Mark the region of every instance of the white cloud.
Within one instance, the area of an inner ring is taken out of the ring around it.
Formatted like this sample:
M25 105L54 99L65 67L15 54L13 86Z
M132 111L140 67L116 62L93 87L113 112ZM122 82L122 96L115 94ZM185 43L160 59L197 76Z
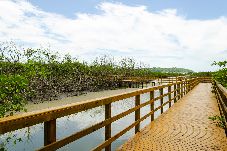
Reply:
M74 19L66 17L62 15L43 11L35 6L26 1L18 1L0 1L0 41L4 41L12 39L26 44L27 45L37 47L37 46L50 44L52 48L56 49L63 52L69 52L74 55L87 59L103 54L110 54L117 57L124 56L129 56L152 66L173 67L173 66L189 68L199 71L214 69L209 65L215 60L222 60L227 58L227 53L225 53L227 49L227 18L225 17L209 20L190 20L185 17L178 14L176 10L172 9L162 10L158 12L149 12L145 6L132 7L118 3L103 3L96 7L104 12L100 14L85 14L77 13Z

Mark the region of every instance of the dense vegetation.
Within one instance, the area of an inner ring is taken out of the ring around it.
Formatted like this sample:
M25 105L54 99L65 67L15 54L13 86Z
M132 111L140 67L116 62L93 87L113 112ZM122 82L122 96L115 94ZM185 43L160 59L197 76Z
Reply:
M90 65L85 62L80 62L76 59L71 57L69 54L62 57L58 53L54 53L47 49L21 49L13 43L9 43L1 43L0 48L0 117L3 117L7 113L13 114L13 112L22 110L27 101L37 102L56 99L63 94L68 96L75 95L90 91L96 91L104 89L112 89L121 86L119 82L122 79L134 77L150 78L162 76L167 76L167 74L158 72L154 72L143 66L139 65L131 58L125 58L118 62L115 62L113 58L103 56L96 59ZM177 73L172 73L173 76L177 76ZM171 75L169 72L168 75Z
M223 86L227 88L227 61L222 61L218 62L214 62L213 65L216 65L220 67L221 69L216 72L213 73L213 75L214 79L220 82Z

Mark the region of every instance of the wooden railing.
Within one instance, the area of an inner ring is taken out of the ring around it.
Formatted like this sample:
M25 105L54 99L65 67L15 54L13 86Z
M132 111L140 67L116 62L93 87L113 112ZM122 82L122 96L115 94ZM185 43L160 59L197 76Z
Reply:
M218 101L218 104L221 116L224 117L224 121L221 121L224 123L224 127L226 135L227 137L227 121L226 123L227 117L227 89L220 84L216 81L213 81L213 89L215 93L217 101Z
M200 77L200 82L203 83L212 83L212 77Z
M140 122L144 120L149 117L153 122L154 118L154 114L157 110L161 110L161 113L163 113L163 107L168 104L169 108L172 106L172 102L176 102L192 89L201 81L198 77L193 79L187 80L169 84L161 85L149 88L143 89L138 90L109 97L79 102L63 106L50 109L45 109L40 111L32 112L25 113L8 117L2 118L0 120L0 134L2 134L19 129L31 126L40 123L44 123L44 146L38 150L42 151L46 151L55 150L60 148L89 134L105 126L105 141L94 149L92 149L97 151L104 149L110 151L111 149L111 143L117 139L135 126L135 133L140 132ZM90 109L94 108L99 106L105 106L105 120L94 125L84 129L71 135L59 140L56 140L56 119L69 115ZM111 103L119 101L124 101L122 100L131 97L135 97L135 107L132 108L115 116L111 116ZM135 112L135 122L130 125L112 137L111 133L111 124L115 121L122 118L127 115L134 112ZM150 104L150 112L145 115L146 116L141 117L140 112L141 108L146 106ZM140 95L145 93L149 93L150 99L146 103L141 103L140 99ZM154 108L154 102L159 100L161 103L160 107ZM154 94L155 90L160 92L158 97L155 97ZM163 94L163 88L168 88L168 93ZM164 97L168 98L167 102L163 101Z
M177 82L177 77L168 77L164 78L158 78L158 83L161 84L169 83L173 83Z
M180 81L184 81L185 79L189 79L187 77L179 76L177 77L170 77L162 78L158 78L158 83L162 84L169 83L174 83ZM200 80L200 82L205 83L211 83L212 82L212 78L210 77L193 77L195 78L199 78Z
M141 84L142 88L143 88L146 83L146 87L147 85L150 81L152 81L156 79L155 77L127 77L123 78L120 80L124 86L124 84L128 85L128 87L135 87L139 88Z

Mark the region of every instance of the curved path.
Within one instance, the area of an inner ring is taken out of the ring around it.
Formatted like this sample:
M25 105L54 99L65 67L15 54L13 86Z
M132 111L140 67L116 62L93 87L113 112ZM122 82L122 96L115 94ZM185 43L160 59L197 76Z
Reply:
M207 118L210 116L219 115L219 111L217 102L215 98L214 94L211 93L211 84L207 83L201 83L171 107L168 111L164 113L158 118L139 132L134 137L130 139L117 150L122 151L162 151L167 151L171 150L180 151L215 151L213 150L227 151L227 138L225 134L224 130L216 126L213 122Z

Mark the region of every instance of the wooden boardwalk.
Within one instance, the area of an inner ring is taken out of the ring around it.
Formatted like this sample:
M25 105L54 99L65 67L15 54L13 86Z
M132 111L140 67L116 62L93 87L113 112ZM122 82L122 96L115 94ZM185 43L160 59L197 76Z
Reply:
M200 83L191 91L170 108L167 112L164 113L158 118L149 125L147 126L130 139L117 150L122 151L133 151L131 150L140 151L167 151L171 150L184 151L211 151L216 150L227 151L227 139L224 130L218 127L207 118L210 116L219 115L219 111L217 101L215 98L214 94L211 93L211 83Z

